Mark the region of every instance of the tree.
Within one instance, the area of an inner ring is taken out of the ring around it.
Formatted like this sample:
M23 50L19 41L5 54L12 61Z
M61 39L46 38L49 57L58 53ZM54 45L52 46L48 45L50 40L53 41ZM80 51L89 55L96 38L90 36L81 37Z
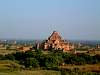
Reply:
M30 58L34 57L34 53L32 51L28 51L26 52L25 53L25 58Z
M34 58L26 58L25 62L24 63L25 67L28 68L35 68L39 66L39 64L38 60L37 60Z
M50 68L58 67L60 63L61 64L63 61L63 60L62 56L57 56L60 54L50 54L46 56L45 59L45 67Z
M5 59L11 60L15 60L15 56L12 54L7 54L9 55L5 55Z
M48 69L49 68L57 67L57 62L55 57L54 56L50 56L48 55L45 60L45 65Z
M10 48L11 47L7 45L6 48L6 50L9 50Z
M23 52L16 52L16 53L12 55L14 55L16 60L24 60L25 58L25 53Z
M4 59L4 55L1 55L0 53L0 60L3 60Z

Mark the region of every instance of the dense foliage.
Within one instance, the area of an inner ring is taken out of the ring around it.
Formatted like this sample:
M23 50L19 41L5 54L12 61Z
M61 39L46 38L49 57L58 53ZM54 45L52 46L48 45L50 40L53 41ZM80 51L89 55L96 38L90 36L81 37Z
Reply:
M21 52L17 52L12 54L4 55L0 55L0 60L6 60L4 59L9 60L13 60L14 62L14 60L18 61L19 64L23 65L27 68L33 67L34 68L38 67L53 68L57 67L64 64L73 64L77 65L90 64L95 64L100 63L100 55L90 56L91 55L81 54L74 54L59 52L51 52L47 54L43 53L42 50L38 50L34 51Z

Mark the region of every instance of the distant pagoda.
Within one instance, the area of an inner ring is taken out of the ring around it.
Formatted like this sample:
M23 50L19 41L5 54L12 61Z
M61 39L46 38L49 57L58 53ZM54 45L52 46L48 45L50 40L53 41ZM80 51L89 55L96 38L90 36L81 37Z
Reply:
M74 49L74 45L69 42L63 40L62 38L57 31L53 31L53 32L50 37L46 40L45 41L43 44L43 49L48 50L50 49L61 50L64 52L70 51Z

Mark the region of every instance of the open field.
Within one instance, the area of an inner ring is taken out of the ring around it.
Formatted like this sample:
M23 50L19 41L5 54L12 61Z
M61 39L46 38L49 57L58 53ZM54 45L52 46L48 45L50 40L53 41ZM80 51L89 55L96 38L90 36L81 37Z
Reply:
M6 50L0 49L0 54L3 55L14 53L17 51L13 50Z
M86 65L70 65L60 66L60 68L71 70L75 69L79 70L83 72L99 72L100 74L100 64L92 64L94 65L90 64L92 65L88 64L84 64Z
M42 70L38 70L40 71L19 71L7 72L0 72L0 75L60 75L62 74L58 71L54 71L50 70L52 71Z
M3 72L16 70L20 69L21 65L18 64L12 61L8 60L0 60L0 72Z

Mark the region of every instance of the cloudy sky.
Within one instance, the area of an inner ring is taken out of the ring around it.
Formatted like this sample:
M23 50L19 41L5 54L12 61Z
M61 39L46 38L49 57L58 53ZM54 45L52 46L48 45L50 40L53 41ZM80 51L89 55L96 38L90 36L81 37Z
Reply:
M100 0L0 0L0 38L18 39L44 39L48 37L54 30L58 31L65 39L73 39L90 40L100 40Z

